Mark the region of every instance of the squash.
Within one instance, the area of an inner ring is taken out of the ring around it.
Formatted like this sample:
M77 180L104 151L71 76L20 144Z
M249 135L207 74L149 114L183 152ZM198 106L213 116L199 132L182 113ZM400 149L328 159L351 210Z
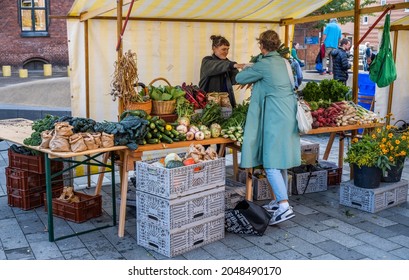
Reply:
M190 157L186 159L183 161L184 166L185 165L186 166L191 165L196 163L194 159Z
M176 160L181 162L183 160L175 153L170 153L165 157L164 161L164 165L167 167L168 162L172 160Z
M167 162L166 167L167 168L171 169L174 168L183 167L184 165L182 161L176 160L171 160Z

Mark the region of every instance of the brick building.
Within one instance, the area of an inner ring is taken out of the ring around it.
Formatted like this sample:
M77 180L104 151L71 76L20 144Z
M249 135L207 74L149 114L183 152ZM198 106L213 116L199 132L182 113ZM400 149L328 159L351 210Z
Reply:
M44 63L52 64L54 69L66 69L69 62L68 54L67 35L66 20L62 18L50 18L50 15L55 16L65 16L73 4L74 0L66 0L62 1L52 0L7 0L2 2L0 13L0 44L1 48L0 65L12 65L12 72L16 72L18 69L41 70Z

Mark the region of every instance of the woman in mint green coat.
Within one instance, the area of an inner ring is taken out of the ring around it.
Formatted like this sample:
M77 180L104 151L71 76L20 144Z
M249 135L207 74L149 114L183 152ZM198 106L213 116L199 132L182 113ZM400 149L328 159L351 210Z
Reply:
M301 164L300 137L298 131L298 126L296 118L297 102L293 89L292 81L287 68L287 62L277 51L281 43L277 33L271 29L260 34L259 41L261 53L256 63L237 74L236 81L240 84L253 84L249 108L247 116L241 152L241 168L251 168L262 164L277 199L264 206L274 214L269 224L276 224L295 216L288 202L286 179L287 169Z

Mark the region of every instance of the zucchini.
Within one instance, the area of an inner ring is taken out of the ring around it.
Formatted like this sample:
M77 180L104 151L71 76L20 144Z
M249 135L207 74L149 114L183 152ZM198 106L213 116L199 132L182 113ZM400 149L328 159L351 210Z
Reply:
M173 140L168 136L163 133L161 134L162 136L161 140L164 142L171 144L173 143Z
M171 132L173 135L178 136L180 134L177 130L173 129L172 128Z
M152 137L152 133L148 131L146 135L146 138L151 139Z
M153 138L149 139L147 141L148 144L158 144L159 143L159 139Z
M151 130L152 129L155 129L156 127L155 123L154 122L150 122L149 126Z
M156 125L164 127L166 125L166 121L162 119L160 119L156 121L155 122Z
M153 122L157 122L155 121L159 120L159 116L153 116L150 121Z

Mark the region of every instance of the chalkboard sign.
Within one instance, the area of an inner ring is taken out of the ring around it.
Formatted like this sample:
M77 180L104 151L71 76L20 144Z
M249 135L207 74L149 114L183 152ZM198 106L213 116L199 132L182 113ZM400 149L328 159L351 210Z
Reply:
M305 44L308 45L318 44L319 40L319 37L317 36L312 36L308 37L305 37Z

